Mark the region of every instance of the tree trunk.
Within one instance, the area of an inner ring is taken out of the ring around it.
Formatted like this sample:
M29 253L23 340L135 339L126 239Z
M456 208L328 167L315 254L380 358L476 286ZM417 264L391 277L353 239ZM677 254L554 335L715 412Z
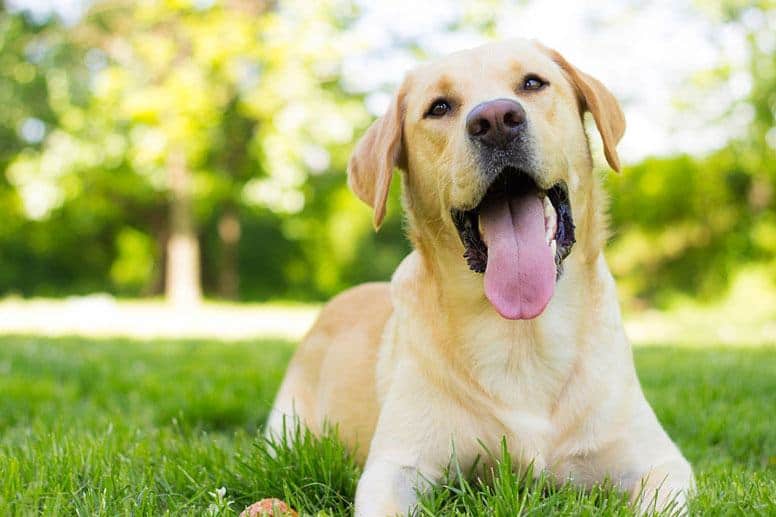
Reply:
M221 242L220 251L218 282L218 290L221 297L232 300L237 299L239 291L238 247L241 231L240 221L236 210L233 206L228 206L221 216L218 223L218 234Z
M199 244L194 226L191 193L191 180L184 153L181 149L173 149L170 154L167 165L170 183L169 218L169 238L167 242L166 279L165 293L168 301L175 306L196 306L201 300L200 265Z

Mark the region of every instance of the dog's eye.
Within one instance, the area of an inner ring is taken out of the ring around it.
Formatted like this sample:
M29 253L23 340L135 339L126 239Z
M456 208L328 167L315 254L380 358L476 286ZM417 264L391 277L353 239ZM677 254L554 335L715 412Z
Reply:
M436 99L430 106L425 115L427 117L439 118L445 115L450 112L452 108L450 104L447 100L443 99Z
M523 82L522 89L528 91L532 91L539 90L548 85L548 83L536 75L530 74L524 78Z

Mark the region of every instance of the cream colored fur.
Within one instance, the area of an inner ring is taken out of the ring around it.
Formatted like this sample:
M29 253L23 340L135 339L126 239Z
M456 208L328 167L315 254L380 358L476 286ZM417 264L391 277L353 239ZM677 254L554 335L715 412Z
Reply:
M280 434L285 416L293 416L318 433L325 422L337 423L343 438L366 466L355 497L357 516L383 516L410 511L426 480L437 480L454 450L464 468L484 452L480 443L495 451L504 436L517 463L547 471L560 482L569 481L587 487L609 478L635 497L644 489L641 508L663 508L673 499L682 507L694 483L691 467L662 428L642 392L634 368L631 349L623 330L615 285L602 252L606 237L606 201L599 179L592 173L592 162L581 116L591 111L612 168L620 169L615 147L624 130L624 119L615 98L596 80L573 67L556 52L533 42L521 40L493 44L456 54L409 73L387 113L371 127L355 151L349 170L351 188L375 209L375 226L380 226L393 167L402 168L403 200L414 250L399 266L389 284L368 284L346 291L328 304L292 360L270 416L267 433ZM545 188L562 179L568 186L578 241L566 260L552 300L542 314L533 320L513 321L501 318L484 297L482 276L470 271L462 257L463 249L449 215L450 208L477 202L486 188L466 138L463 122L468 111L478 103L495 98L513 98L525 107L538 160L538 183ZM457 105L452 115L436 121L422 117L429 104L442 95ZM515 87L528 72L547 78L551 85L541 92L523 92Z

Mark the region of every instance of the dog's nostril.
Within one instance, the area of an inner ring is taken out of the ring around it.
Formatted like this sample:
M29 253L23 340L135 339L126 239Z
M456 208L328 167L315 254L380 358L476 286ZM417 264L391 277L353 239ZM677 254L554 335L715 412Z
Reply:
M504 116L504 124L510 127L515 127L520 125L523 121L522 117L518 117L518 114L514 111L508 111Z
M473 136L481 136L486 134L490 129L491 125L487 120L483 118L479 118L472 121L469 126L469 133Z

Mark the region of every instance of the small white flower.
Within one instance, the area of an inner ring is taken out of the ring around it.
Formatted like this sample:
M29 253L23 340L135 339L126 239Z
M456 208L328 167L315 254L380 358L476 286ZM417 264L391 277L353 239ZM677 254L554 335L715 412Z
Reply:
M226 498L226 488L222 486L209 494L213 500L207 510L207 515L214 516L224 515L229 512L233 501Z

